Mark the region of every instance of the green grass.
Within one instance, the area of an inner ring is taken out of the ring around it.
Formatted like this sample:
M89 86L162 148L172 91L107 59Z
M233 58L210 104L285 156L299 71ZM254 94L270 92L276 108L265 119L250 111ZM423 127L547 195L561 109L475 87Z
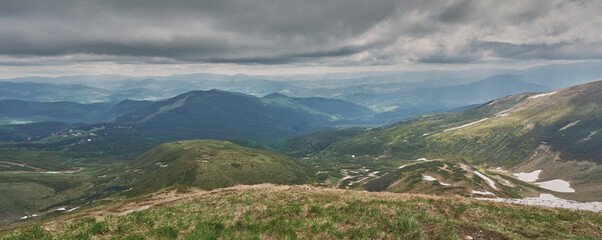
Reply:
M599 239L602 235L602 215L598 213L553 209L485 202L460 198L445 198L385 193L371 193L317 188L306 186L280 186L264 184L221 189L198 195L198 200L172 205L156 207L122 216L110 215L98 219L87 217L65 222L48 222L7 232L0 239L107 239L263 239L267 238L278 239L463 239L469 235L475 236L484 235L496 239L508 238L513 239Z
M183 186L194 186L209 190L217 188L232 186L239 184L254 184L265 183L288 184L300 184L307 183L312 175L308 169L296 160L283 154L244 147L225 141L203 140L190 140L163 144L147 152L134 161L120 177L118 183L133 188L128 194L133 195L150 192L163 188L176 185Z
M589 199L600 194L600 190L581 191L579 187L593 189L601 184L600 178L591 177L600 175L602 134L591 134L602 129L602 98L599 93L602 89L602 80L561 90L554 94L544 98L528 99L531 94L522 94L505 97L459 113L450 114L440 113L427 115L410 119L382 128L373 130L351 138L335 142L307 161L316 166L318 170L333 173L342 168L352 169L370 165L372 170L379 164L384 168L406 160L411 160L420 158L439 159L454 163L462 162L476 166L501 166L507 168L527 165L526 162L542 155L541 146L551 149L547 153L550 158L529 164L529 168L542 169L547 173L551 172L550 166L555 164L567 168L553 173L555 177L580 184L571 199ZM586 172L579 164L569 165L560 163L573 160L589 166ZM453 130L447 130L485 119L478 123ZM577 122L573 127L562 129L571 122ZM553 163L557 154L562 160Z
M596 99L592 102L583 103L583 100L598 94L602 86L602 82L597 82L562 90L551 96L549 101L542 99L528 99L526 94L517 95L499 99L492 103L454 114L432 114L407 120L382 129L366 133L354 138L338 142L329 147L318 156L323 158L342 157L350 154L373 157L381 155L405 159L415 159L420 157L443 158L450 160L460 160L475 164L490 163L509 166L519 163L533 154L536 147L543 141L547 142L556 150L561 150L577 160L599 161L593 154L600 151L598 147L602 141L602 137L593 138L584 143L578 142L594 131L602 128L600 120L602 99ZM450 131L444 130L481 120L485 118L490 118L480 123ZM576 125L560 133L560 128L577 119L582 121ZM508 116L500 117L499 113L509 109Z

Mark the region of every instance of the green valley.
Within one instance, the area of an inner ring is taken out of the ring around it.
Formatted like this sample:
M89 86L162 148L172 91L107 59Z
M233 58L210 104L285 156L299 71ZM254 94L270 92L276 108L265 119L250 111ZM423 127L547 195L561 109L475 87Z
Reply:
M4 126L8 131L32 134L52 130L53 135L34 138L26 142L4 143L0 145L0 189L5 201L0 207L5 239L45 238L178 238L259 236L265 238L322 236L326 238L442 238L487 237L496 239L549 238L595 238L600 236L599 213L488 202L521 200L538 202L544 206L598 211L600 202L586 203L564 200L599 201L602 193L599 187L602 171L598 155L601 143L600 130L602 82L595 82L546 93L526 93L504 97L457 113L435 113L376 128L356 127L336 129L370 114L367 109L339 101L293 98L274 93L263 98L217 90L190 92L165 101L153 102L124 101L114 109L123 114L105 123L90 125L43 123ZM527 229L510 224L516 219L537 227ZM575 222L588 225L573 232ZM221 213L211 207L219 207L231 209ZM567 184L560 191L554 184ZM261 209L244 211L241 216L238 209ZM549 200L558 196L563 201ZM381 220L394 216L389 222Z

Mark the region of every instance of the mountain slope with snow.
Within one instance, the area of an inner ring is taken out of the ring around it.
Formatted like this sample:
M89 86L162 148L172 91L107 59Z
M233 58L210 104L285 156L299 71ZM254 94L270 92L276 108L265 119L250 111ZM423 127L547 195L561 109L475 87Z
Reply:
M589 200L602 200L602 166L602 80L546 93L528 93L504 97L465 111L453 114L431 114L403 121L384 128L371 131L354 138L335 143L319 154L319 158L327 160L347 161L351 155L357 156L354 161L371 161L375 158L381 159L415 159L419 158L442 159L453 162L461 162L488 167L502 167L514 173L542 170L539 183L558 179L568 182L576 192L560 191L559 196L572 199Z

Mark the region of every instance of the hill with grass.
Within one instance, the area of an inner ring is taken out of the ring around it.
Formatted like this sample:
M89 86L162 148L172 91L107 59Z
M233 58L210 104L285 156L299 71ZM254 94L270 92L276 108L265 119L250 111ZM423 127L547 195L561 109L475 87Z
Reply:
M242 184L275 183L280 184L301 184L310 183L313 178L313 171L297 160L279 153L245 147L227 141L201 140L184 141L162 144L145 139L124 139L110 132L108 136L78 136L58 137L27 143L0 143L0 228L19 221L24 215L38 219L60 215L65 212L56 209L76 209L96 206L155 191L165 187L185 188L190 186L205 189L211 189ZM146 149L148 145L150 150L139 152L140 149ZM104 143L112 142L111 147Z
M536 179L541 182L550 180L561 179L569 182L574 193L558 193L565 197L589 201L602 199L602 190L598 188L602 183L602 122L602 80L546 93L528 93L504 97L458 113L448 113L432 114L410 119L379 129L374 130L353 138L336 142L320 153L318 157L321 161L352 162L363 163L367 162L399 159L410 160L422 158L433 159L442 159L448 162L463 163L482 166L491 169L501 168L509 177L514 173L542 170Z
M308 182L311 172L296 160L285 155L273 152L243 147L226 141L206 140L188 140L162 144L143 154L132 162L114 184L131 188L127 194L131 196L172 186L191 187L197 187L208 190L232 186L239 184L255 184L264 183L287 184L302 184Z
M20 228L0 232L0 239L202 239L367 239L597 239L602 237L602 215L598 213L488 202L458 197L440 197L421 195L386 193L375 193L319 188L308 186L284 186L263 184L248 186L238 186L214 190L209 192L191 188L185 191L167 190L125 201L77 211Z

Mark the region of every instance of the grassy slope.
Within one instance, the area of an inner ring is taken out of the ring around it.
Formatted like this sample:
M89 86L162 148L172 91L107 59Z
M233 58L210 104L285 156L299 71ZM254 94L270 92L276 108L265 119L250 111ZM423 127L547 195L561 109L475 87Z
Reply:
M599 239L602 235L602 214L589 212L552 209L478 201L460 197L446 198L418 195L383 193L372 193L318 188L307 186L280 186L264 184L218 189L210 192L176 193L146 210L138 211L125 215L107 214L107 208L93 209L16 230L8 230L1 239L173 239L256 239L260 238L291 239L302 238L351 239L465 239L467 235L477 239ZM130 203L148 204L142 197ZM189 198L194 200L177 201L177 198ZM165 205L167 201L180 203Z
M90 199L95 199L93 205L119 198L124 194L133 195L144 193L172 185L189 185L210 189L243 183L254 184L267 182L283 184L296 184L309 182L307 170L293 159L281 154L242 147L228 142L212 141L191 141L165 144L149 152L137 161L133 153L140 157L140 150L156 142L142 138L130 139L111 133L107 136L94 137L92 143L80 139L58 138L66 143L49 141L24 144L4 144L0 150L0 226L5 226L25 215L37 214L46 217L46 213L60 207L90 206ZM51 174L41 173L45 171L57 171L61 173ZM132 191L120 192L130 186L134 187ZM158 162L169 166L162 169ZM128 168L132 171L123 175ZM112 187L116 190L106 190ZM185 150L191 146L195 148Z
M456 114L438 114L428 115L401 122L384 129L367 133L359 137L333 145L326 153L338 153L362 155L370 155L385 154L410 159L421 157L442 157L467 161L473 163L491 162L509 165L519 162L531 154L542 141L546 141L556 150L564 151L567 155L585 160L602 161L594 156L600 149L594 148L601 145L602 136L595 134L590 140L577 143L594 131L602 128L602 124L599 120L602 116L602 81L568 88L549 96L533 99L528 99L531 94L514 95ZM479 123L459 129L445 132L444 130L480 120L485 118L489 119ZM569 123L580 119L576 125L561 132L557 131ZM500 116L503 111L508 115Z
M567 180L575 180L577 185L581 184L585 198L594 199L602 197L602 191L587 187L593 184L600 184L600 178L593 178L588 176L600 176L601 169L602 134L596 134L602 130L602 80L561 90L554 94L533 99L527 98L536 94L523 94L505 97L484 105L455 114L433 114L407 120L379 130L369 132L354 138L335 143L318 155L318 160L342 162L371 162L374 158L385 159L416 159L422 157L494 166L515 167L528 164L536 154L544 154L543 150L538 152L539 147L547 149L546 159L531 165L526 170L544 169L544 178L563 178ZM489 118L478 123L455 130L445 130L480 120ZM565 125L580 120L574 126L561 130ZM562 166L563 170L545 169L555 165ZM359 157L351 158L352 154Z
M83 156L77 156L71 151L64 150L56 151L48 151L39 149L21 148L0 148L0 227L18 219L24 215L33 214L41 214L46 211L60 206L86 203L89 197L97 194L105 196L109 194L102 191L105 185L117 176L111 172L123 167L124 163L91 163L86 161L90 160ZM45 171L60 172L55 174L43 173ZM105 177L97 177L103 175Z
M291 138L274 142L269 146L275 149L285 152L290 155L297 157L302 157L314 154L325 149L333 143L339 141L353 137L365 132L366 128L355 127L357 128L350 128L339 130L329 130L312 133Z
M120 178L119 184L133 187L129 194L133 195L148 192L175 185L199 187L205 189L212 189L240 184L274 183L281 184L302 184L308 181L308 171L294 159L285 155L267 151L243 147L226 141L204 140L191 140L163 144L147 152L134 161Z

